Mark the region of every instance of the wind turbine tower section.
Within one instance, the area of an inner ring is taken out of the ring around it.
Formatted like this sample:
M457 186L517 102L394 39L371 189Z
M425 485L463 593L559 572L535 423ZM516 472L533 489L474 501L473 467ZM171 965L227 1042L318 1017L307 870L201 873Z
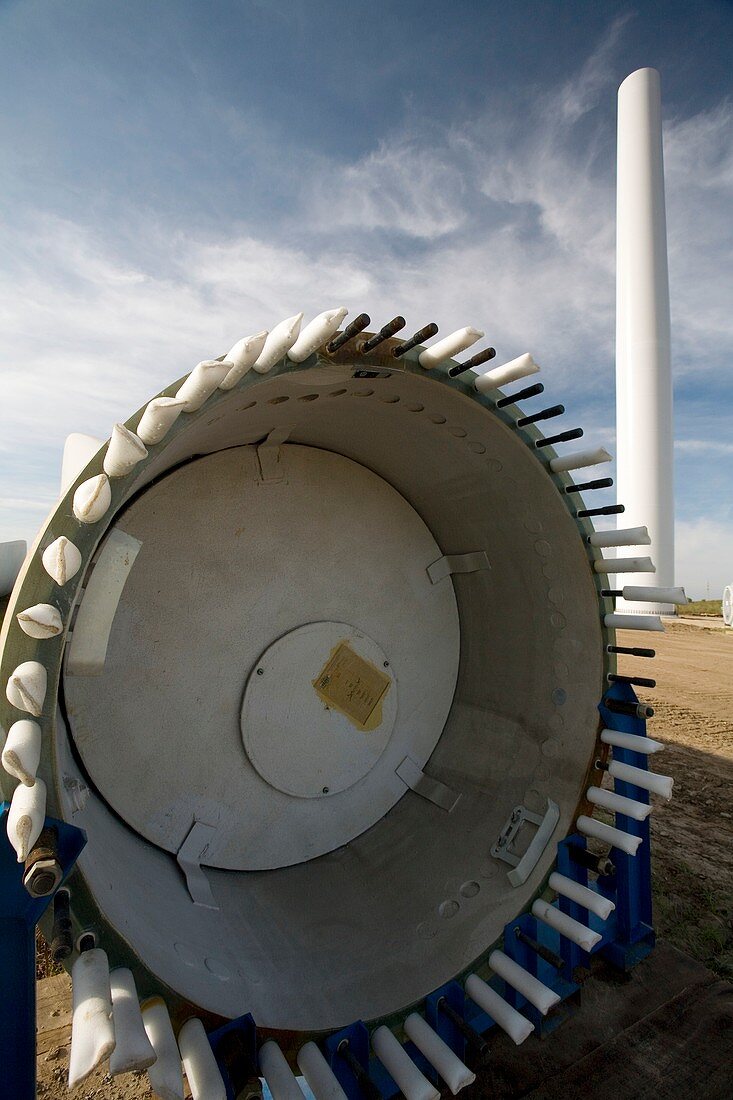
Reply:
M617 420L617 473L618 497L627 507L618 526L635 527L647 523L657 574L638 574L622 578L631 585L671 587L674 583L673 430L669 292L661 115L660 74L653 68L644 68L631 73L620 86L618 97L617 176L617 320L616 343ZM672 605L619 602L619 608L628 613L672 612Z

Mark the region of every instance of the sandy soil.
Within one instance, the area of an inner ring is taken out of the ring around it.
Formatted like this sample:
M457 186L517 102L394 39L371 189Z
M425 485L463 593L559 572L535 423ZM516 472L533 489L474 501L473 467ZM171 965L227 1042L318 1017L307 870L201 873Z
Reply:
M621 656L620 672L654 677L659 685L654 689L638 689L638 696L655 707L655 715L648 726L650 735L666 743L665 751L652 758L655 770L674 775L676 795L670 804L656 798L652 819L656 926L657 932L728 979L733 976L733 632L671 622L664 635L648 635L640 642L638 633L620 634L618 643L628 645L653 644L658 653L654 661ZM87 1083L70 1093L66 1088L67 1058L70 1018L68 977L62 975L39 982L38 1095L46 1100L139 1100L153 1096L144 1075L129 1074L113 1079L100 1070Z
M667 623L665 634L647 635L641 643L637 632L619 633L620 645L651 644L658 654L652 661L622 655L618 669L623 673L655 677L658 687L636 689L640 699L653 705L655 714L648 724L649 735L665 743L665 751L651 758L653 769L674 776L674 798L668 803L655 797L652 819L652 843L655 898L655 923L658 933L724 977L733 980L733 631L682 623Z

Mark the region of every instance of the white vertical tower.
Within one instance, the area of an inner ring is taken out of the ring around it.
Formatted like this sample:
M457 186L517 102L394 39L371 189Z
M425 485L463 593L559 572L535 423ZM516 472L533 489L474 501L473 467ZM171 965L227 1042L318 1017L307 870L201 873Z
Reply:
M620 86L618 97L617 174L617 317L616 340L617 423L617 498L627 509L619 518L619 527L647 526L651 537L651 550L657 573L619 577L627 584L669 586L674 585L674 530L672 388L670 353L670 321L661 114L660 76L656 69L646 68L633 72ZM670 605L619 602L625 612L673 611Z

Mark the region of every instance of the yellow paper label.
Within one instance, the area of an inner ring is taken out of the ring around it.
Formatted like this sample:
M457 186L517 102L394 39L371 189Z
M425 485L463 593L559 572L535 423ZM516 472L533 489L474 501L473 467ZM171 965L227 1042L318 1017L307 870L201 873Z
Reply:
M362 731L376 728L381 722L382 702L391 683L390 677L382 670L356 653L347 642L341 642L334 650L313 685L316 691L325 704L343 713Z

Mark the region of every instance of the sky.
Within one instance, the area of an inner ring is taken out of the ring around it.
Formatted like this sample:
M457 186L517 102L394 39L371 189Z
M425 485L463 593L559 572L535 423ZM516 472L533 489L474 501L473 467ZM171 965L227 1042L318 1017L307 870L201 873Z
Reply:
M662 77L675 402L676 578L692 597L718 597L733 577L733 43L732 3L553 3L410 0L197 0L0 0L0 394L0 540L32 537L57 497L64 438L73 430L105 438L117 422L201 360L222 354L238 339L304 309L307 317L341 303L381 324L401 312L413 330L435 320L443 334L468 324L484 329L501 362L529 350L542 366L547 397L562 401L590 444L614 445L615 114L617 85L635 68L653 65Z

